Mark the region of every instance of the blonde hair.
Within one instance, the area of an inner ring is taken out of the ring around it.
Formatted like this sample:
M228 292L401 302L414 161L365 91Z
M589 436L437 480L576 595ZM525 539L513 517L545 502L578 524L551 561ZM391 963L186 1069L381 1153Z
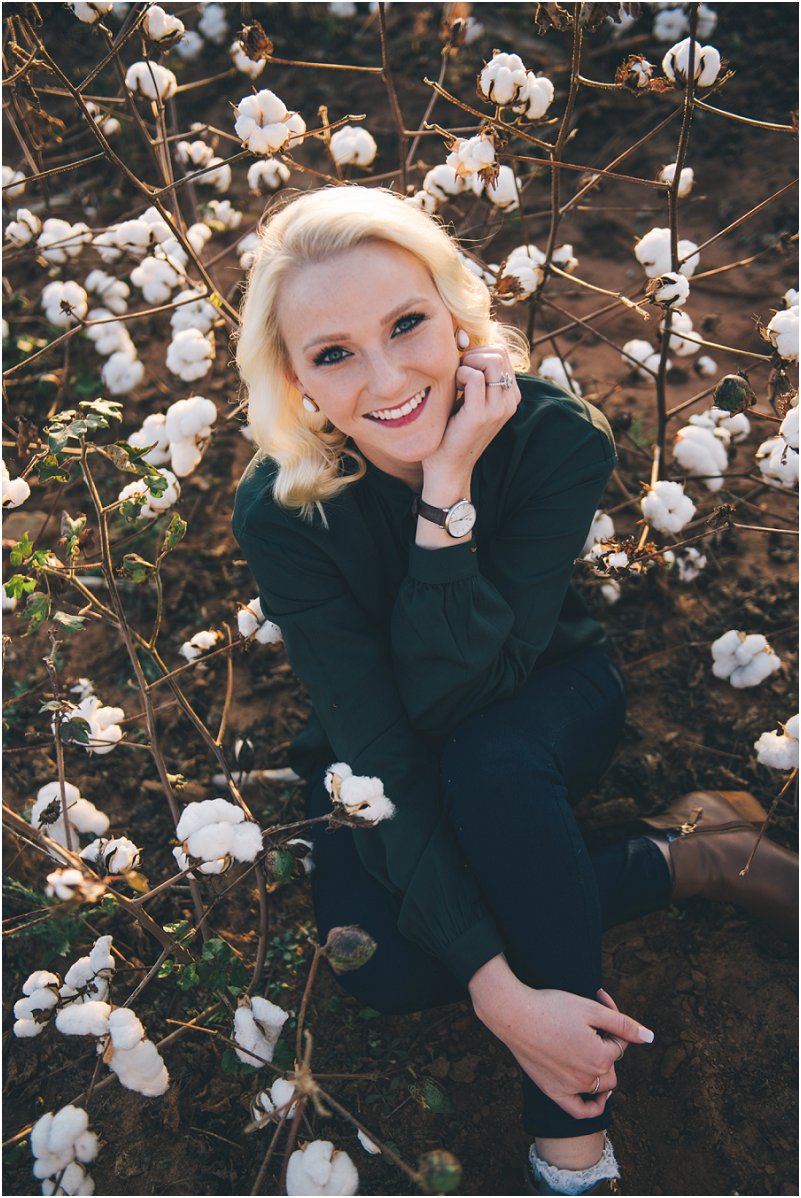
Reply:
M322 188L300 195L271 217L262 230L243 303L237 353L238 368L247 390L248 417L255 441L279 466L272 493L277 503L310 519L316 508L324 518L322 504L362 477L366 468L363 457L346 445L347 437L318 414L306 412L299 389L292 383L288 356L279 327L277 310L279 287L293 269L314 264L365 243L386 242L410 251L425 265L446 307L474 345L499 345L507 348L516 370L528 369L529 357L527 341L516 329L501 325L492 318L487 285L467 268L453 240L436 220L390 191L353 185ZM356 463L356 472L343 473L346 458Z

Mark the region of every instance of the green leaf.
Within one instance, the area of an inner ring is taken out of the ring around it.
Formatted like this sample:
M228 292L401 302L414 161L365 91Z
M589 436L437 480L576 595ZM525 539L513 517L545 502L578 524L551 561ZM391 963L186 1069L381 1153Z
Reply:
M25 593L29 593L35 590L36 586L36 579L19 574L15 574L4 583L6 594L10 597L19 600Z
M123 406L122 402L109 400L98 397L92 401L82 401L79 406L87 411L97 417L112 419L122 421ZM101 426L107 428L107 421Z
M12 565L19 565L25 562L30 556L33 549L33 545L27 530L18 542L11 548L10 561Z
M186 991L200 984L200 979L197 968L193 962L181 969L178 985L181 990Z
M97 450L114 464L117 469L140 476L146 472L140 466L138 459L144 451L137 450L122 440L108 445L97 446Z
M432 1078L425 1078L421 1085L412 1088L418 1099L423 1105L433 1113L452 1113L453 1107L450 1098L444 1089Z
M132 522L138 520L143 507L147 498L143 495L138 497L133 497L125 500L121 503L119 511L122 517L127 521Z
M60 711L62 708L62 703L58 700L49 700L41 704L38 712L43 713L47 711L54 712Z
M61 722L60 729L60 737L62 741L74 741L81 744L88 744L90 739L90 733L91 729L89 723L82 717L78 716L74 716L69 719Z
M72 633L82 630L85 624L85 617L78 615L65 612L59 610L54 613L52 618L62 626L67 632Z
M60 533L61 537L66 539L80 536L85 529L87 524L87 516L80 512L75 518L71 517L68 512L63 511L61 516Z
M30 635L38 629L44 621L48 619L51 605L49 596L43 592L33 591L29 596L24 609L23 616L29 623L25 635Z
M136 583L142 583L148 580L156 571L156 566L146 560L136 553L129 553L124 556L117 572L123 577L127 578Z
M185 537L188 525L177 513L173 513L168 526L165 532L163 541L159 556L160 557L172 551Z
M167 959L158 970L157 977L164 978L172 974L175 968L175 962L171 959Z
M50 481L65 482L69 481L69 471L68 467L60 462L55 452L51 452L38 464L38 474L39 482L44 483Z

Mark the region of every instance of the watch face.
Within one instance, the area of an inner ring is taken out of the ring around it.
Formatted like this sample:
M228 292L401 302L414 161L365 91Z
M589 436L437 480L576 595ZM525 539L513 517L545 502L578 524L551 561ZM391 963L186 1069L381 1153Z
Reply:
M451 509L447 517L445 526L448 533L455 538L462 537L472 530L476 519L476 509L469 501L461 501Z

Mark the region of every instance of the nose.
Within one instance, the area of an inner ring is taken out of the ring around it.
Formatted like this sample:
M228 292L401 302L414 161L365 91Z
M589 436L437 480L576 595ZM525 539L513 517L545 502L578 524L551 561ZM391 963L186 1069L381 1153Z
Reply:
M408 398L403 390L406 385L406 370L390 347L378 347L365 356L365 388L373 399L390 402L395 400Z

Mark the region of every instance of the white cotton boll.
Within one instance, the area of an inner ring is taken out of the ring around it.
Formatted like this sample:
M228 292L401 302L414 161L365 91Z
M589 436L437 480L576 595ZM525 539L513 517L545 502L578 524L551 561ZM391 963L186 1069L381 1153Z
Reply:
M81 1003L71 1003L58 1011L55 1018L56 1029L66 1035L90 1035L98 1037L108 1034L108 1023L111 1007L108 1002L96 1000L91 1000Z
M204 42L200 34L193 30L187 30L175 45L174 49L177 54L183 61L188 62L194 61L202 53Z
M277 1078L269 1091L261 1091L251 1103L251 1116L254 1122L260 1126L270 1121L272 1116L278 1111L288 1120L293 1118L298 1103L292 1101L295 1091L293 1084L284 1078Z
M712 8L705 4L701 3L698 8L696 33L699 38L705 39L711 36L715 31L717 24L717 13Z
M780 357L788 361L797 362L799 357L799 310L797 306L781 310L773 316L767 326L767 330L770 342L774 345Z
M713 377L718 371L718 366L714 359L707 355L703 355L698 358L694 364L695 371L702 377Z
M49 283L43 288L41 299L47 320L56 327L69 328L87 315L88 307L88 297L86 291L77 283L73 281L64 282L56 280Z
M171 235L171 230L162 220L150 221L141 217L121 222L114 230L114 240L119 249L140 258L144 256L147 250L168 239Z
M714 492L720 490L723 484L722 473L728 465L728 455L727 450L730 438L724 430L713 430L690 424L682 428L677 432L673 451L674 457L684 471L690 475L702 478L707 489Z
M240 1005L234 1015L233 1038L238 1046L235 1050L238 1057L243 1063L256 1067L272 1061L274 1050L282 1028L289 1014L265 998L254 996Z
M180 483L174 474L169 469L163 469L162 474L167 480L167 486L160 496L155 495L150 492L145 478L138 479L129 484L121 490L118 496L118 502L134 499L141 500L142 504L137 518L143 520L154 519L160 514L168 510L176 504L180 497Z
M418 208L430 215L435 214L438 210L440 203L434 195L424 190L420 190L403 198L405 203Z
M202 630L181 645L179 652L189 663L200 657L202 653L213 647L218 641L220 633L209 630Z
M234 67L252 79L254 79L260 75L266 65L266 60L262 59L257 61L251 58L246 54L244 49L240 40L236 40L231 44L229 51Z
M82 890L84 878L80 870L72 868L58 869L47 875L45 892L48 897L67 902Z
M578 265L578 259L574 256L572 244L567 243L563 245L555 248L552 255L552 263L559 267L567 273L572 273Z
M86 279L85 284L86 289L97 294L101 301L103 309L115 315L123 315L127 310L127 301L130 294L130 289L124 281L117 279L101 270L97 269L90 272Z
M188 438L195 438L202 441L208 438L217 416L217 410L214 402L198 394L175 402L167 410L165 424L165 435L170 442Z
M290 136L284 148L289 149L301 143L307 130L306 122L298 112L294 111L288 113L284 123L290 131Z
M121 130L121 122L115 117L107 115L96 103L86 100L86 110L93 121L107 138L111 138L117 135Z
M362 1147L368 1154L373 1155L380 1154L381 1150L376 1144L359 1129L357 1129L357 1137Z
M76 1139L86 1132L89 1122L86 1110L69 1104L58 1111L55 1115L49 1129L48 1142L48 1150L53 1153L61 1153L68 1150L72 1156L72 1150Z
M799 768L799 715L795 714L787 723L781 732L777 729L763 733L754 744L758 762L771 768L785 771Z
M230 165L226 163L219 157L212 157L203 173L196 178L196 182L200 185L212 187L219 193L223 194L229 190L232 182L232 171Z
M681 310L673 312L669 340L669 350L679 357L691 356L697 353L699 348L699 343L690 336L694 333L692 320L687 312ZM664 335L666 322L663 318L660 329Z
M544 117L554 98L554 86L547 77L528 71L517 100L513 105L513 110L530 120L538 120Z
M109 1017L109 1033L114 1049L130 1050L145 1038L145 1029L141 1022L131 1009L119 1007L113 1010Z
M788 309L794 307L798 308L799 304L799 290L790 287L784 294L783 299L784 307Z
M87 225L81 222L73 224L59 218L49 218L44 221L36 243L39 250L48 262L61 265L67 262L68 258L73 258L79 255L84 245L93 238Z
M118 350L109 356L101 369L101 377L105 386L112 395L124 395L132 391L144 379L144 364L136 357L131 355L128 350Z
M614 579L607 579L600 587L601 594L605 600L610 606L618 602L622 594L622 590L618 581Z
M505 164L500 166L498 174L494 182L481 185L477 190L481 192L497 207L505 211L513 211L519 207L518 188L513 169ZM476 175L476 180L480 185L480 181Z
M170 442L170 460L173 471L180 477L186 477L197 467L202 459L202 452L195 440L191 437Z
M720 55L716 48L710 45L702 46L696 41L694 53L694 76L700 88L710 87L716 80L720 71L721 61ZM690 56L691 38L687 37L685 39L672 46L663 59L662 65L665 75L672 81L686 86L690 65Z
M121 258L123 252L117 243L117 234L118 226L112 225L107 229L95 235L92 239L92 243L104 263L110 264Z
M689 297L690 287L688 279L679 272L669 272L657 278L649 287L649 298L654 302L662 307L675 309L684 305ZM650 286L654 287L652 292Z
M690 28L687 16L681 8L663 8L656 14L652 31L656 41L674 43L688 33Z
M554 355L543 359L536 372L539 376L567 390L580 397L582 393L578 382L574 379L572 369L567 362Z
M147 62L142 61L132 64L128 69L125 76L125 85L131 93L153 101L157 98L164 100L174 95L177 87L177 81L173 72L149 59Z
M242 637L247 638L253 635L260 627L264 619L259 596L250 601L239 610L237 618L238 629Z
M15 1021L12 1032L19 1038L28 1038L39 1035L49 1021L52 1012L58 1001L58 978L55 982L38 987L15 1002L13 1010Z
M148 1039L144 1039L130 1049L114 1049L108 1064L124 1087L148 1097L157 1097L165 1093L169 1086L169 1074L155 1044Z
M443 203L465 191L465 179L457 175L453 167L443 162L430 169L424 177L422 187L424 192L439 203Z
M293 1152L289 1160L286 1179L286 1191L288 1195L355 1195L358 1191L358 1171L349 1156L343 1150L335 1150L332 1142L316 1140Z
M184 276L165 260L150 256L146 256L130 275L132 283L142 291L145 301L149 304L156 305L165 304L170 300L173 290L183 282Z
M275 158L269 158L263 161L254 162L249 168L247 174L247 183L250 190L260 195L269 194L278 190L289 181L291 173L286 164Z
M599 509L595 513L581 555L588 553L595 543L613 538L615 533L614 523L611 516Z
M197 139L192 141L179 140L175 146L176 157L181 166L187 167L190 173L209 164L214 155L211 147L201 140Z
M2 508L17 508L30 497L30 487L26 480L21 478L11 479L6 465L3 460L2 467L2 480L0 484L0 492L2 496Z
M338 165L356 165L362 167L368 167L373 161L377 152L377 144L369 131L360 126L344 125L331 135L329 146L332 157Z
M654 227L638 240L635 246L635 257L643 266L647 277L654 278L671 273L670 229ZM681 264L679 268L680 273L691 278L700 262L696 244L686 239L678 243L678 257Z
M683 583L689 583L697 579L707 564L707 557L693 546L675 551L668 550L663 554L666 565L670 568L676 567L679 579Z
M263 847L263 835L259 826L252 821L245 821L233 828L230 851L235 860L244 863L253 862Z
M384 793L383 784L379 778L352 775L342 781L338 799L351 815L367 821L377 822L394 817L396 807Z
M169 370L186 382L194 381L205 376L212 367L214 359L214 344L212 339L203 335L198 328L187 328L175 334L167 349L166 364ZM177 474L181 473L173 461L173 468Z
M152 41L158 43L165 43L179 38L185 33L185 27L182 21L176 17L168 13L158 5L153 4L148 8L143 27L146 36Z
M694 172L692 168L683 168L680 175L678 190L678 197L683 198L690 194L694 181ZM659 181L665 182L669 184L673 184L677 164L674 162L662 167L657 177Z
M654 484L640 503L642 513L646 521L658 531L676 535L692 520L696 510L695 503L685 494L683 483L661 480Z
M241 822L245 818L242 809L229 800L222 798L191 802L184 808L176 828L176 834L179 839L184 840L198 830L211 824L227 823L234 824Z
M350 766L343 762L335 762L328 766L325 773L324 782L327 791L331 796L333 785L334 775L343 781L352 776L352 770Z
M39 828L59 844L66 848L66 835L63 818L60 783L56 781L47 784L39 789L35 803L31 811L31 822L33 827ZM80 795L78 788L69 782L64 782L64 790L68 817L72 831L72 843L74 848L78 833L90 833L94 835L101 835L109 828L109 817Z
M112 874L121 874L137 868L140 862L141 850L127 837L108 838L98 838L80 852L80 856L89 862L101 872Z
M792 449L798 451L799 447L799 408L796 406L790 408L784 418L779 428L779 432L781 436Z
M236 250L239 261L240 268L248 271L253 264L260 242L259 234L252 232L244 236L238 243Z
M327 5L328 11L334 16L341 18L351 18L355 16L357 12L357 8L356 4L347 0L336 0Z
M186 854L180 846L175 846L172 851L179 869L183 871L192 867L193 872L192 877L196 873L207 875L218 875L225 872L231 864L231 860L229 856L217 857L193 866Z
M42 225L39 218L28 209L22 208L17 210L16 218L8 223L5 232L6 238L15 246L20 247L28 243L40 233Z
M190 288L182 291L174 297L173 302L180 305L174 309L171 315L171 327L173 334L182 331L187 328L196 328L204 335L210 332L218 316L217 309L203 295L194 289Z
M239 210L235 209L229 200L220 201L212 200L204 204L204 221L208 227L218 227L223 231L232 230L238 228L242 220L242 214Z
M60 980L57 974L47 970L37 970L30 974L22 986L22 990L25 995L32 995L44 988L53 986L58 987Z
M452 150L446 158L446 162L460 178L472 176L487 167L495 163L495 148L492 139L483 133L467 139L459 139L455 142Z
M111 12L113 8L112 0L94 0L94 2L68 2L67 6L82 23L93 24L101 17Z
M89 1163L96 1158L99 1146L98 1136L93 1132L86 1130L79 1135L74 1141L73 1148L78 1161L84 1163Z
M793 490L797 488L799 477L799 452L790 447L782 435L768 439L761 444L756 451L755 457L764 480L770 485Z
M243 98L236 107L235 131L245 147L255 154L273 155L284 146L290 135L290 131L285 122L289 114L283 101L272 91L265 89L255 94Z
M2 190L3 202L7 202L23 194L26 186L26 178L23 172L14 170L10 166L2 165Z
M543 266L546 256L534 245L524 245L515 248L509 255L502 266L498 280L499 296L501 302L507 305L527 299L536 292L543 280ZM507 297L502 284L505 279L515 280L520 289Z
M729 681L734 688L741 689L757 685L772 673L781 667L781 660L772 650L765 637L760 634L749 634L733 629L725 633L712 644L713 672L716 677Z
M496 51L490 61L483 68L478 77L478 92L483 99L500 106L516 104L526 83L527 71L522 59L516 54Z
M143 448L149 445L154 446L145 456L144 460L155 466L163 466L170 460L169 449L169 438L166 432L166 416L161 413L153 413L146 416L141 428L130 435L128 439L130 445L136 448Z
M208 3L203 6L202 14L198 24L198 28L203 37L216 44L220 45L226 40L228 32L228 25L225 10L227 5L220 3Z
M42 1181L42 1195L92 1195L95 1191L95 1182L86 1172L80 1164L73 1161L66 1166L57 1185L54 1175Z

